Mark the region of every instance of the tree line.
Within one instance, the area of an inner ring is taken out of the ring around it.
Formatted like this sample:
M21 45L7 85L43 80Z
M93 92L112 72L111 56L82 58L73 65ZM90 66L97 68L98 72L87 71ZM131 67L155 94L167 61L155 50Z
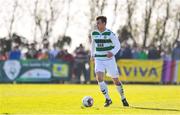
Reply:
M88 28L85 28L89 34L94 28L95 24L94 22L97 15L106 15L107 10L111 11L112 20L111 25L111 29L117 33L119 38L122 43L129 40L133 42L133 44L137 44L143 47L147 47L153 44L161 45L163 47L173 47L176 42L180 37L180 3L178 3L178 0L86 0L87 6L88 7L84 8L80 5L78 6L73 3L80 1L76 0L26 0L23 2L20 0L12 0L7 2L5 7L10 7L8 8L12 10L8 10L6 15L3 16L1 23L5 25L8 33L6 37L12 39L13 35L17 35L16 30L17 22L22 18L25 13L31 18L33 25L30 29L32 33L32 39L36 40L37 38L41 38L42 40L47 39L52 42L52 37L54 33L56 24L59 22L63 23L63 31L61 31L54 42L57 42L58 46L62 48L66 45L71 45L72 37L67 34L70 25L71 25L77 21L76 13L74 14L71 13L74 8L78 8L77 13L81 12L83 16L87 19L87 22L83 22L79 23L79 26L83 25L87 25ZM77 20L81 20L80 16ZM27 38L23 36L19 38ZM110 16L106 18L111 18ZM28 29L27 27L23 29ZM23 39L20 40L23 41Z

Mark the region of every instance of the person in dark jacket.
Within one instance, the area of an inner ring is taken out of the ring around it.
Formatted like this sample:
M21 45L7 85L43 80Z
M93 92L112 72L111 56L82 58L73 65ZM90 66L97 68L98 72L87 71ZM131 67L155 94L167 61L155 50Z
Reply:
M148 59L160 59L160 52L155 48L156 47L152 45L151 47L150 45L150 49L148 51Z
M76 77L79 83L80 81L81 83L80 79L82 73L83 75L86 83L87 82L88 82L90 78L88 77L87 72L86 65L88 62L88 55L84 48L84 47L81 43L79 46L75 51L75 65L76 73Z
M175 60L180 60L180 41L178 41L177 44L177 46L173 49L172 54L172 59Z
M126 44L126 45L122 53L122 58L125 59L131 59L132 57L132 52L129 44Z

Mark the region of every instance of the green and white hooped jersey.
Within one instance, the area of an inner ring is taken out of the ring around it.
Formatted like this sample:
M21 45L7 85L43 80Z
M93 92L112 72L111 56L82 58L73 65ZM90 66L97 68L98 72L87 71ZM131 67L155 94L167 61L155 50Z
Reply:
M94 57L96 58L94 59L100 59L104 60L108 59L106 55L107 55L107 52L111 52L115 55L119 50L120 48L120 44L118 39L113 32L108 29L107 28L104 32L100 32L97 30L93 31L91 35L92 42L91 45L91 56Z

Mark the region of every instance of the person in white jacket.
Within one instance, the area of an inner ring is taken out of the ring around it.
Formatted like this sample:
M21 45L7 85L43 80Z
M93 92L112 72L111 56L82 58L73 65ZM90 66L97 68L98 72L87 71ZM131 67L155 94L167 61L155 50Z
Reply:
M106 100L105 101L104 107L108 107L111 103L112 105L112 101L108 93L108 89L106 84L103 79L104 76L106 71L109 74L117 88L118 91L121 97L121 100L123 104L123 106L129 106L129 105L124 95L124 93L121 81L118 79L119 75L118 69L117 66L115 59L115 55L120 49L120 43L118 39L112 31L108 29L106 29L107 18L104 16L99 16L96 18L97 30L94 30L91 34L91 60L93 60L95 64L95 68L96 78L97 81L101 91L104 95Z

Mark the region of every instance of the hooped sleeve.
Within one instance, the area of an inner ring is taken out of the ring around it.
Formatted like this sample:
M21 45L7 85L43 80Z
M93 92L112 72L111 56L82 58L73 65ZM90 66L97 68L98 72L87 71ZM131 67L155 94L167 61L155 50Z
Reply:
M91 57L94 57L95 55L95 42L92 36L92 33L91 36Z
M113 54L114 55L119 51L121 47L120 43L118 39L114 33L111 33L111 37L110 35L111 39L112 43L113 43L114 47L111 51Z

